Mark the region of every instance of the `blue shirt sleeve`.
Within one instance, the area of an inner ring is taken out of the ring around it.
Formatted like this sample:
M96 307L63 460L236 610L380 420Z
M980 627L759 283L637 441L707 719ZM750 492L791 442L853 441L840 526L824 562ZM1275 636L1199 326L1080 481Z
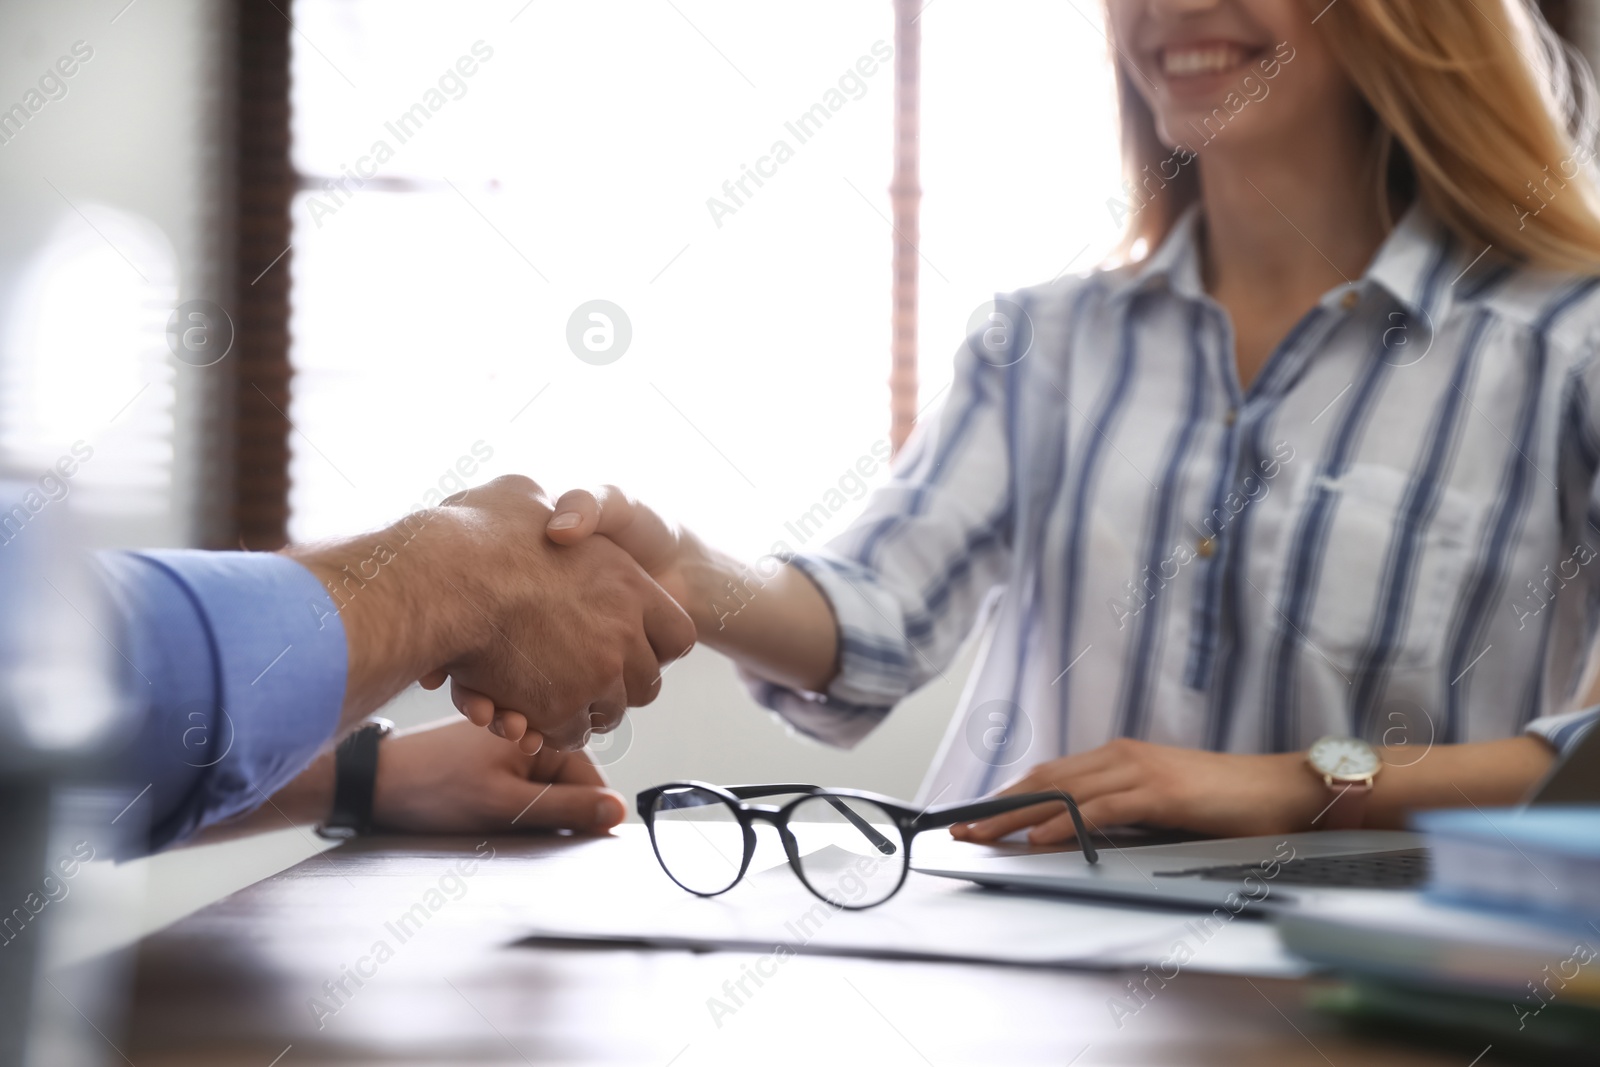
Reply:
M336 732L348 670L345 634L333 603L313 573L294 561L274 553L171 551L105 553L98 557L121 628L125 689L138 716L136 735L128 750L134 766L133 789L149 788L136 803L151 805L143 813L150 852L182 840L206 826L254 808L300 773Z

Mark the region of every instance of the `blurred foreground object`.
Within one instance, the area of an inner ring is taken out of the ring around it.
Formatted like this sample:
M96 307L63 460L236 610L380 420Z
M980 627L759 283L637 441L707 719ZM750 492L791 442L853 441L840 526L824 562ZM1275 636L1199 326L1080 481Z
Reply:
M1318 1001L1321 1007L1363 1023L1426 1030L1481 1047L1485 1042L1534 1054L1600 1047L1600 925L1594 888L1600 881L1600 805L1589 804L1486 811L1479 809L1422 813L1415 818L1435 859L1433 879L1425 893L1320 906L1315 914L1283 914L1278 923L1286 948L1316 963L1329 966L1351 977L1350 985Z
M6 814L0 840L0 1065L21 1064L32 1032L35 1063L68 1064L98 1058L99 1050L79 1043L81 1020L66 1029L29 1023L43 1003L34 994L49 987L42 977L44 930L80 869L122 829L100 818L98 810L115 800L116 794L102 793L91 820L100 825L93 844L86 836L76 848L61 843L74 832L64 813L86 806L62 803L66 783L89 784L106 772L105 751L121 733L122 706L111 680L108 658L115 655L87 554L80 549L66 505L37 481L0 476L0 811ZM52 1005L49 1018L61 1017Z

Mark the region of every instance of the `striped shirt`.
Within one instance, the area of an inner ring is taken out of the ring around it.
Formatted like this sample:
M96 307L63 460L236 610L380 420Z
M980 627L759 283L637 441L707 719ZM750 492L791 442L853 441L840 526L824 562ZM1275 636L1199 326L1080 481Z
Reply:
M1144 262L997 297L996 328L967 339L941 411L923 423L860 519L822 550L793 557L830 600L839 624L840 671L824 695L753 682L757 697L803 732L835 745L856 744L909 692L944 675L969 634L983 627L981 655L922 794L950 800L984 793L1038 762L1122 738L1231 752L1292 752L1329 733L1412 747L1496 739L1533 729L1561 745L1596 715L1576 709L1600 610L1600 370L1594 333L1600 322L1600 279L1508 267L1463 246L1419 206L1389 236L1363 277L1330 290L1288 334L1247 389L1239 384L1228 315L1203 289L1194 209Z

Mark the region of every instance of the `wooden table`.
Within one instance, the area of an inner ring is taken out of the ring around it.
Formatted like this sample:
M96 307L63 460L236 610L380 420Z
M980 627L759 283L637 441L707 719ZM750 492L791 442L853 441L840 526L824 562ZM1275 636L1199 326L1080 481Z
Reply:
M617 838L374 838L355 841L257 884L145 940L138 948L131 1020L119 1049L136 1067L303 1067L314 1064L533 1064L611 1062L680 1067L708 1064L863 1064L1242 1065L1468 1065L1472 1052L1420 1048L1351 1034L1304 1006L1309 982L1182 974L1133 1018L1115 1019L1107 1004L1127 979L1104 973L800 956L788 960L733 1014L713 1019L707 1002L758 957L739 954L516 946L543 892L594 886L596 903L620 899L603 888L659 875L640 827L625 827Z

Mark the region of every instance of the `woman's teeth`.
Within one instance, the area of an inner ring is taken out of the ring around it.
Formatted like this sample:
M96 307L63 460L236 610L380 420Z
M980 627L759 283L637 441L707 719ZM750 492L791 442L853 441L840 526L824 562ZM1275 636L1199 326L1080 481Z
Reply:
M1245 50L1235 44L1162 50L1162 69L1167 76L1187 76L1220 73L1232 70L1242 64L1245 58Z

